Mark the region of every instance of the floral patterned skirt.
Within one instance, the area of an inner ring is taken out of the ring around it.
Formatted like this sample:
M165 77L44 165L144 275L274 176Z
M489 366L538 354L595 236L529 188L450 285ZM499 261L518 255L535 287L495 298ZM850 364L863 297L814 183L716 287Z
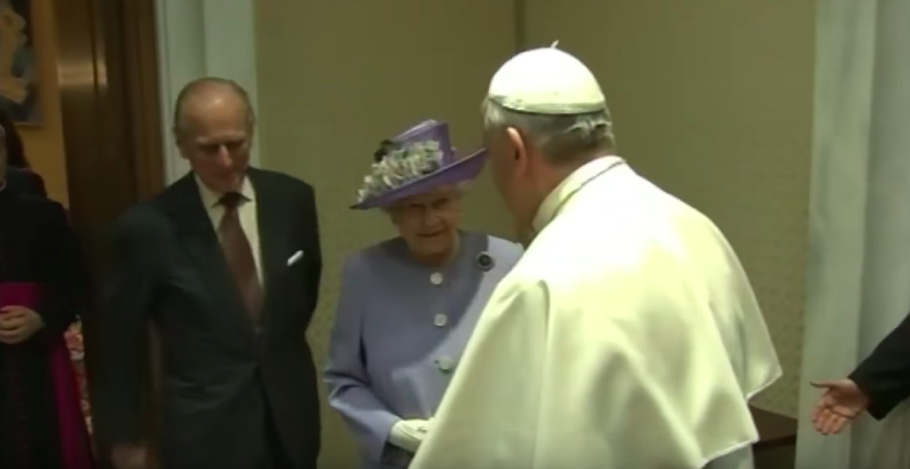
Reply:
M77 381L78 389L80 390L82 411L89 434L92 435L92 425L89 396L85 370L83 337L81 322L77 322L70 327L65 334L65 338L73 364Z

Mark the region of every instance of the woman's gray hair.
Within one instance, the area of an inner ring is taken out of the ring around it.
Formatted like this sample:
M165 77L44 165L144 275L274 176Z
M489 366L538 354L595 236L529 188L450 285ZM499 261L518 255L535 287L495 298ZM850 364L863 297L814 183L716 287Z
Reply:
M592 113L572 115L550 115L526 113L509 110L490 98L486 98L482 105L484 132L501 131L510 127L517 129L536 146L541 149L542 153L555 164L572 162L579 158L602 156L615 152L615 140L613 135L611 117L607 109Z
M463 181L450 186L454 192L455 197L460 200L467 195L470 191L474 181ZM380 207L381 211L387 214L390 214L390 212L394 204ZM430 189L430 191L438 189L440 187L435 187L437 188Z

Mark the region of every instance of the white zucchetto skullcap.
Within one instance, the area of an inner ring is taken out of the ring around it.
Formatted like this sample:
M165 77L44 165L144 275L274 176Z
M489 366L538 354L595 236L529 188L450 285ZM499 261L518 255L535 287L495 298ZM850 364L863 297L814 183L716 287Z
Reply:
M520 112L556 115L570 115L596 112L606 109L606 100L594 75L582 62L573 56L556 48L554 42L554 47L533 49L520 53L501 66L492 79L488 91L488 98L507 109Z

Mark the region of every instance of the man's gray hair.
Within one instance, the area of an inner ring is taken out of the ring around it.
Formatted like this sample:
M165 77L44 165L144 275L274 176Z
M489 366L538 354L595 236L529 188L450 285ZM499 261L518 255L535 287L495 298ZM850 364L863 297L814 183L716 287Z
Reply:
M484 132L501 131L511 127L517 129L553 163L559 164L572 162L582 158L590 158L615 153L615 140L613 135L611 117L607 109L592 113L569 115L548 115L519 112L508 109L488 97L484 101L482 105Z

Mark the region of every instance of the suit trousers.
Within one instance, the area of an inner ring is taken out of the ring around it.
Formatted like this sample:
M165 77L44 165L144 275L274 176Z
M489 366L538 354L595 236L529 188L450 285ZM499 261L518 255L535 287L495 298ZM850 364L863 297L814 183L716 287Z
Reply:
M266 427L265 436L266 434L266 448L268 452L269 469L296 469L293 463L290 459L284 445L281 440L276 424L275 424L271 408L268 405L267 414L265 423Z

